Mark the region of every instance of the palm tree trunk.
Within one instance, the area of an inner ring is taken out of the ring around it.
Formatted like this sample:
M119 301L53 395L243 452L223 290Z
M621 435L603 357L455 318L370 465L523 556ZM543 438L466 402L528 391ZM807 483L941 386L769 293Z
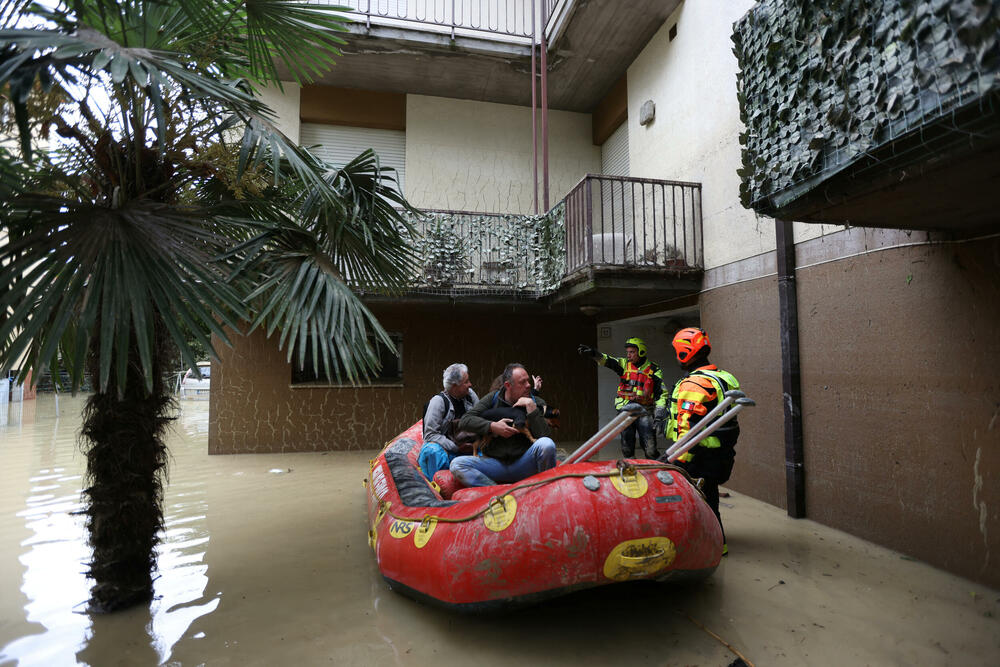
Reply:
M90 610L110 612L150 601L153 594L153 573L156 567L156 549L163 526L163 487L166 482L167 449L164 441L165 431L172 417L168 416L176 406L164 374L170 367L173 349L161 318L157 316L155 327L153 392L147 395L141 363L133 340L129 350L127 381L120 397L113 367L108 385L98 389L86 402L80 446L87 458L86 516L89 539L93 552L88 574L95 582L91 590ZM99 382L98 355L99 337L93 336L87 367L96 386Z

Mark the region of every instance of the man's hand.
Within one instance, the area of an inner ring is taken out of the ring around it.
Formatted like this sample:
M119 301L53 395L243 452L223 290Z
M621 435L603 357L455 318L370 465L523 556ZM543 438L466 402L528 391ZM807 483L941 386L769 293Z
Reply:
M653 426L655 433L664 433L664 426L667 416L667 408L664 406L657 406L654 412Z
M592 358L598 356L598 351L594 348L583 344L579 344L577 349L578 353L582 356L588 356Z
M490 430L496 437L506 438L510 437L520 432L513 425L513 421L510 417L490 423Z
M524 407L528 414L532 413L537 407L537 405L534 400L530 397L520 397L515 403L512 407Z
M543 380L541 376L532 376L533 382L533 388L536 392L540 392L542 388Z

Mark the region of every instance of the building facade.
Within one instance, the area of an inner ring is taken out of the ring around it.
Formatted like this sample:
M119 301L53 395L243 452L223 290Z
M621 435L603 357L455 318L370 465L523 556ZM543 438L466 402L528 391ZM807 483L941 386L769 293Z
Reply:
M899 195L898 182L869 165L854 184L865 183L861 210L903 199L910 208L857 217L848 183L835 182L841 208L820 215L796 198L796 210L765 206L745 194L764 170L789 158L764 153L749 136L752 53L774 41L746 37L789 8L746 2L558 2L519 4L525 11L471 27L470 13L425 24L406 16L419 2L360 17L335 71L321 82L265 92L288 135L330 151L331 159L371 146L401 172L401 189L414 206L428 211L458 239L444 246L459 270L418 275L413 292L395 301L371 297L368 304L399 343L401 371L360 388L294 380L285 352L259 333L220 350L220 368L214 369L209 448L213 453L374 449L417 419L426 400L440 389L440 370L456 360L469 365L475 389L483 392L508 361L520 361L545 378L544 396L564 412L558 440L581 441L611 417L615 377L574 353L578 342L618 355L627 336L641 335L669 379L678 377L669 342L677 328L698 323L713 339L712 361L736 374L758 406L745 413L731 488L990 585L1000 585L1000 484L1000 331L996 194L987 188L964 190L961 207L928 183ZM536 38L545 30L547 117L531 107L531 80L541 81L541 47L532 47L529 7L535 6ZM991 138L944 170L972 161L996 177L996 124L974 129ZM787 118L768 123L778 143L806 130L807 121ZM810 192L822 192L843 169L818 170ZM852 108L877 105L876 97L848 88ZM911 165L932 164L942 153L929 143ZM789 69L834 67L832 56ZM850 51L835 63L842 70L853 63ZM994 79L982 94L995 102ZM735 54L733 34L745 36Z

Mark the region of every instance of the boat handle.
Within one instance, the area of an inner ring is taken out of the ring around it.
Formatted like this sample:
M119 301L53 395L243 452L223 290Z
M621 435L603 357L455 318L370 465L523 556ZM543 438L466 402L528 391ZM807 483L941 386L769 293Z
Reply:
M623 555L619 556L622 565L628 566L641 565L648 563L651 560L664 556L666 552L661 549L654 552L656 553L640 556L627 556Z

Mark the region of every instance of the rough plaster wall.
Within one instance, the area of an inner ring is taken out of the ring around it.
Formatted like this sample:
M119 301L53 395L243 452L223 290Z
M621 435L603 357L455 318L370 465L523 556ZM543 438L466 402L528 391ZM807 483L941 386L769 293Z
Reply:
M703 184L702 199L706 267L710 268L774 248L773 222L742 208L739 202L739 178L735 172L741 163L738 137L741 127L736 90L736 62L729 39L732 23L755 3L749 1L712 0L693 3L683 3L665 23L628 69L630 168L632 176L699 182ZM656 106L656 118L644 128L638 124L640 106L651 99ZM669 29L677 24L677 37L669 41Z
M819 265L798 272L807 517L912 555L940 567L993 586L1000 585L1000 373L1000 287L995 277L1000 269L1000 240L893 249ZM775 279L764 279L708 292L702 297L703 321L726 337L717 362L730 365L759 405L740 421L743 428L731 487L780 506L785 506L780 370Z
M584 318L533 312L529 315L504 314L504 321L512 323L513 331L499 324L498 314L469 313L457 308L406 310L383 307L375 311L386 330L403 333L404 380L401 386L347 388L317 387L292 389L289 384L290 366L274 341L258 333L248 337L234 337L234 348L218 347L221 361L214 370L209 438L210 454L375 449L420 418L423 404L441 389L441 372L452 362L467 363L475 391L484 392L509 361L522 361L531 373L544 377L543 395L550 404L563 410L562 427L555 435L556 440L583 440L596 430L595 368L586 366L565 342L593 339L593 328Z
M532 213L533 209L531 108L447 98L407 95L406 169L407 173L406 196L413 205L420 208L512 213ZM554 205L587 173L600 171L600 148L591 143L591 114L549 111L549 134L550 206ZM539 143L539 206L542 207L542 187L541 143Z
M273 110L277 116L276 127L295 143L299 143L300 131L300 103L301 85L286 81L282 83L283 91L274 86L268 86L260 91L259 98Z

